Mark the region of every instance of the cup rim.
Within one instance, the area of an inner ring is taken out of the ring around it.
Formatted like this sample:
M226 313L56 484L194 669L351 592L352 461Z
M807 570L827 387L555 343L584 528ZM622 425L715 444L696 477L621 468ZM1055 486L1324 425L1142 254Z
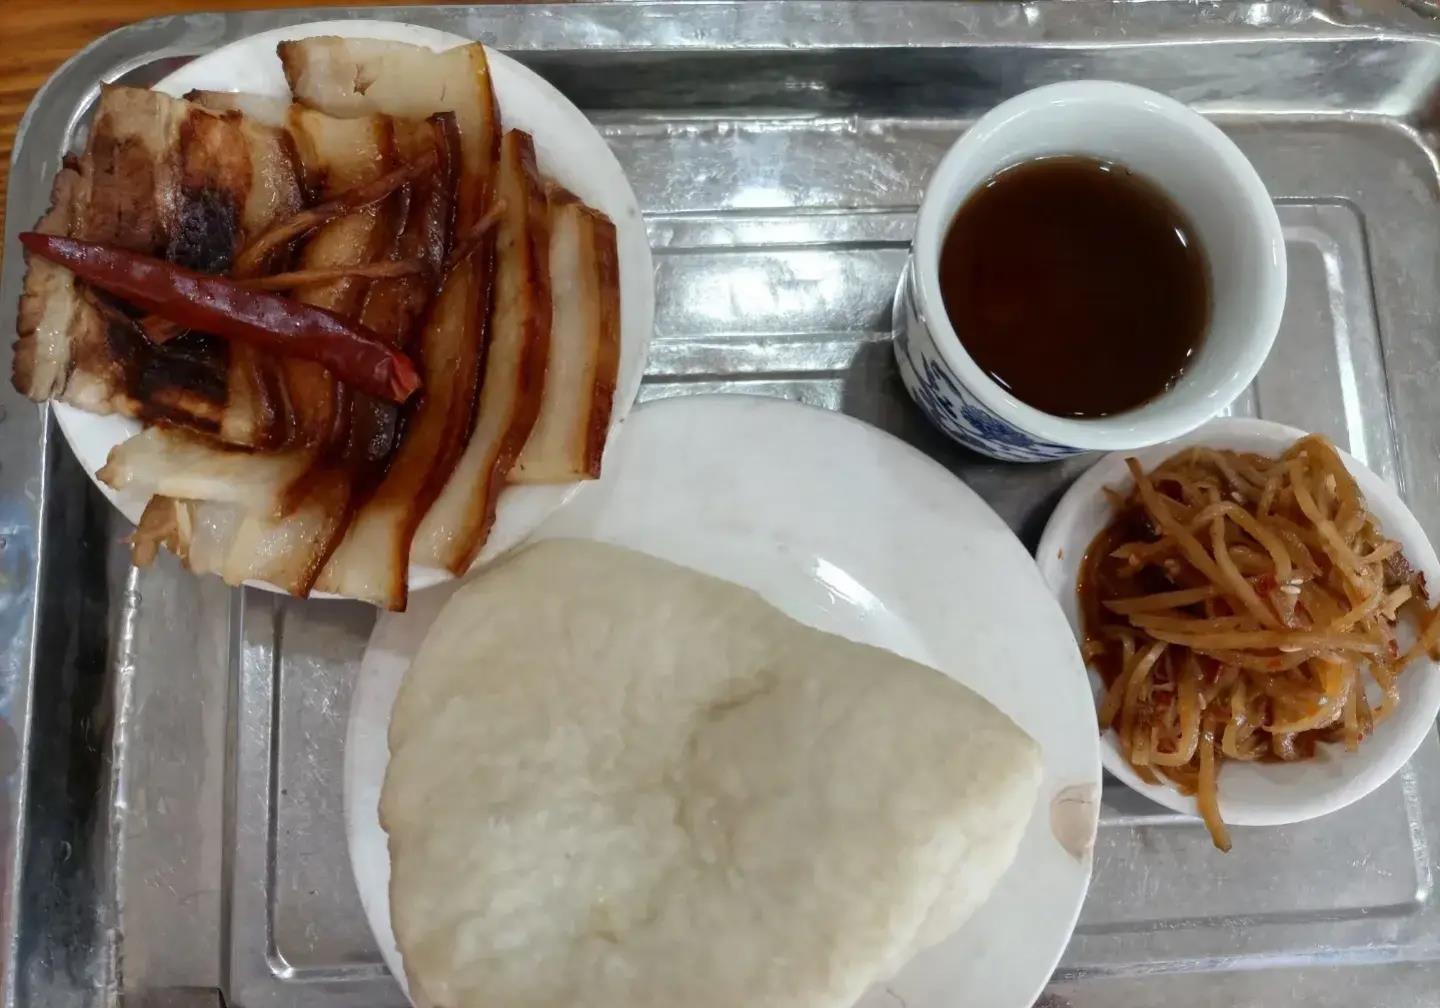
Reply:
M1274 203L1253 165L1218 127L1181 102L1145 88L1114 81L1082 80L1046 85L1021 93L993 107L955 141L931 174L917 217L910 278L915 309L931 332L937 352L987 408L1040 440L1083 450L1121 450L1169 440L1195 429L1225 408L1254 380L1272 347L1279 328L1285 297L1287 265L1284 237ZM966 351L944 308L938 273L939 245L953 211L943 210L937 185L977 145L1027 111L1059 101L1129 106L1160 113L1182 127L1219 158L1269 252L1257 322L1236 357L1233 368L1204 397L1187 406L1175 403L1169 390L1132 410L1106 417L1081 419L1053 416L1023 402L984 373Z

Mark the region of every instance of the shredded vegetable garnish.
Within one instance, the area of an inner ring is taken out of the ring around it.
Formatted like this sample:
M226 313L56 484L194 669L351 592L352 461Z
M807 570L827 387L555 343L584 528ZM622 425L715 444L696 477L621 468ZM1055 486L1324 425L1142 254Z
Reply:
M1280 458L1197 447L1183 450L1147 474L1134 459L1127 460L1134 485L1126 495L1110 491L1116 515L1088 548L1079 582L1087 659L1107 684L1099 708L1100 729L1116 731L1121 750L1142 779L1168 783L1193 796L1218 848L1229 850L1230 838L1221 816L1218 782L1225 761L1294 761L1312 758L1319 743L1337 743L1352 751L1400 702L1398 682L1405 665L1440 646L1440 608L1430 606L1423 576L1410 568L1398 543L1386 537L1335 449L1327 439L1314 434L1299 441ZM1403 620L1414 625L1414 642L1403 647L1397 633Z

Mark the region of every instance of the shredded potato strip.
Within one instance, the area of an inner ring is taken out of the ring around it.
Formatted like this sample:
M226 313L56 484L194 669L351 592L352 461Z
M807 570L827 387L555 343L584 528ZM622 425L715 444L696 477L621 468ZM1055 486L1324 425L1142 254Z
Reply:
M1204 601L1217 595L1219 591L1213 585L1201 588L1167 592L1127 599L1110 600L1103 603L1110 611L1120 614L1132 614L1171 609Z
M1183 553L1197 569L1222 591L1235 589L1244 605L1265 625L1279 625L1278 619L1266 609L1252 588L1240 578L1238 585L1230 581L1196 538L1174 518L1169 505L1156 490L1134 459L1128 459L1127 463L1136 481L1136 486L1151 515L1163 530L1177 541Z
M1217 770L1213 733L1206 731L1199 747L1199 762L1197 788L1197 805L1217 848L1227 852L1232 848L1228 831L1221 817L1218 803Z
M1293 761L1311 758L1320 744L1333 743L1353 751L1401 702L1399 678L1406 665L1427 656L1440 660L1440 608L1430 607L1423 578L1412 571L1398 542L1385 538L1338 453L1323 437L1301 438L1278 459L1206 448L1185 449L1148 473L1133 459L1127 460L1133 487L1105 489L1117 515L1090 547L1079 584L1085 621L1084 654L1107 684L1097 706L1100 730L1113 730L1135 773L1150 783L1166 782L1195 799L1217 848L1230 849L1217 782L1224 761ZM1396 638L1403 622L1408 645Z
M1201 708L1199 702L1199 686L1200 672L1193 655L1189 655L1180 676L1176 706L1180 736L1174 752L1164 752L1162 742L1153 729L1150 757L1152 764L1163 766L1184 766L1194 758L1199 741Z
M1369 587L1359 573L1363 566L1341 537L1333 522L1325 517L1306 484L1306 474L1302 461L1293 458L1288 465L1296 502L1305 516L1311 520L1320 535L1325 549L1340 572L1362 593L1366 593Z

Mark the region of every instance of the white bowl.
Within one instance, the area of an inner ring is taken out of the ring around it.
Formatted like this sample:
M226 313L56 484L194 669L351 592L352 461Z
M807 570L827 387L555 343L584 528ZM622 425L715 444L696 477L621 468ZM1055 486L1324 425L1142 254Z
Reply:
M1270 350L1280 324L1288 270L1282 230L1270 196L1248 159L1216 126L1178 101L1145 89L1111 81L1075 81L1041 87L1010 99L992 109L958 139L930 177L917 219L915 239L895 311L897 359L908 390L934 423L961 443L1001 459L1041 462L1081 451L1128 449L1178 437L1218 414L1254 379ZM1210 269L1212 307L1208 329L1196 354L1175 386L1146 404L1107 418L1073 419L1050 415L1026 404L988 377L966 352L945 311L937 272L941 246L956 210L974 190L1000 170L1034 158L1059 154L1083 155L1124 164L1162 188L1193 224Z
M1397 772L1435 728L1440 708L1440 665L1423 658L1410 664L1399 679L1400 705L1352 754L1339 745L1321 745L1314 759L1293 764L1224 762L1218 781L1220 812L1227 824L1246 826L1276 825L1303 821L1336 811L1367 795ZM1081 635L1076 586L1080 565L1091 540L1109 520L1112 513L1101 487L1128 487L1131 481L1123 460L1135 456L1148 471L1184 446L1197 445L1278 455L1306 433L1286 425L1255 419L1221 419L1177 440L1131 452L1108 455L1087 472L1066 493L1044 531L1036 557L1044 578L1056 595L1078 639ZM1408 560L1434 590L1440 583L1440 563L1428 538L1395 489L1343 451L1341 456L1386 535L1399 541ZM1151 785L1140 779L1119 750L1113 731L1101 736L1101 760L1108 771L1145 796L1176 811L1197 816L1196 801L1165 785ZM1092 670L1090 680L1098 698L1102 683Z

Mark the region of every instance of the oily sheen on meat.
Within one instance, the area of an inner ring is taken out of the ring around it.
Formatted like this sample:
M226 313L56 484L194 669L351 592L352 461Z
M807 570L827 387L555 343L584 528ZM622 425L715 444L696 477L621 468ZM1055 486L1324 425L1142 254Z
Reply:
M1012 859L1036 798L1040 758L1034 741L985 700L938 671L797 623L748 590L636 552L596 543L560 540L531 546L458 591L440 614L405 679L393 709L381 818L390 840L392 920L416 1004L452 1008L650 1008L844 1008L923 948L952 932L983 902Z

